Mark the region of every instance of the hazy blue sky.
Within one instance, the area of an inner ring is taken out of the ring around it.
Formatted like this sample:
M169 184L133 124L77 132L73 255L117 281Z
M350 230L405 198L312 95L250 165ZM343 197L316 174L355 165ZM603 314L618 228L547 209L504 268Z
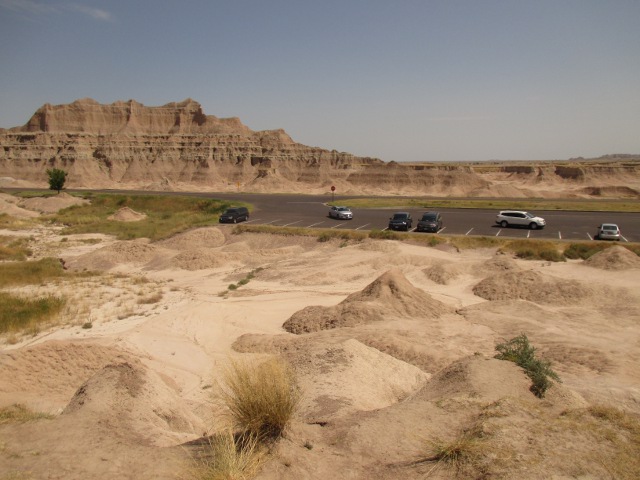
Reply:
M231 0L225 1L205 0L0 0L0 127L22 126L43 103L63 104L88 96L102 103L134 99L150 107L191 98L201 103L206 114L221 117L237 116L252 130L283 128L299 143L395 161L558 159L614 153L640 153L640 0L387 0Z

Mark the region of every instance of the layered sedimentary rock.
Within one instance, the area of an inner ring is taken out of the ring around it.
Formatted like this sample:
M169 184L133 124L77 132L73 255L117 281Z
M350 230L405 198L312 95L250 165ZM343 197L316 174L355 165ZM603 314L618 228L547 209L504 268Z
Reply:
M0 186L46 186L48 168L62 168L68 172L68 186L78 188L131 188L188 190L325 193L334 184L342 194L378 194L458 196L545 196L546 189L557 191L558 182L568 183L570 195L637 196L640 189L640 160L634 157L621 161L608 160L602 164L579 162L521 164L403 164L302 145L293 141L284 130L253 131L236 118L220 118L204 114L200 104L190 99L157 107L148 107L132 100L105 105L90 99L82 99L66 105L43 105L24 126L0 131Z

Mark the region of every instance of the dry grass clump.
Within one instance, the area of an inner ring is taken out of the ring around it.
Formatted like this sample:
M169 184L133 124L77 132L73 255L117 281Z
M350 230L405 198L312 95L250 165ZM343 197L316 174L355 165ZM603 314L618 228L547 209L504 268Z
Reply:
M42 419L54 419L53 415L40 412L35 412L20 404L14 404L6 407L0 408L0 424L21 423Z
M145 304L154 304L159 302L163 297L163 296L162 292L156 292L156 293L137 299L137 303L142 305Z
M434 466L428 471L427 475L436 469L442 467L453 469L458 474L468 471L472 473L481 469L486 452L486 447L483 443L482 429L478 426L464 431L451 441L444 441L440 439L436 439L428 442L427 455L421 462L435 462Z
M273 441L283 434L297 407L300 399L300 393L295 383L293 373L287 364L281 359L273 358L262 363L252 365L245 362L232 361L223 376L223 384L220 393L221 399L229 410L235 426L243 435L248 435L262 441Z
M504 241L495 237L477 236L453 236L448 238L448 243L459 249L464 250L482 248L493 248L502 245Z
M255 436L235 436L231 430L226 430L211 437L204 453L196 459L192 474L192 478L199 480L243 480L253 478L266 458L266 451Z
M594 405L585 409L575 410L563 413L560 422L569 422L567 426L578 433L588 435L595 439L601 447L596 454L596 459L607 471L611 478L626 480L637 479L640 471L640 417L607 405Z

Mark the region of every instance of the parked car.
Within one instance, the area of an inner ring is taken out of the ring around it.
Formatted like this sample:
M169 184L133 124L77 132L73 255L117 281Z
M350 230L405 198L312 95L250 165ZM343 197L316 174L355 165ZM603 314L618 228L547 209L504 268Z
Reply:
M388 230L402 230L407 231L412 228L412 219L410 213L404 212L397 212L390 218L388 226Z
M619 241L621 236L621 232L616 224L602 223L598 228L597 232L594 236L594 240L615 240Z
M438 212L425 212L420 219L417 224L416 228L416 232L430 232L437 233L442 227L443 223L441 214Z
M544 228L547 222L542 218L525 211L520 211L509 210L505 211L500 211L496 218L496 223L500 225L503 229L512 226L523 226L532 229Z
M219 220L220 223L237 223L241 221L247 221L249 217L249 213L247 207L233 207L228 209L220 215Z
M341 206L332 206L329 211L329 217L340 219L346 219L350 220L353 218L353 214L349 207Z

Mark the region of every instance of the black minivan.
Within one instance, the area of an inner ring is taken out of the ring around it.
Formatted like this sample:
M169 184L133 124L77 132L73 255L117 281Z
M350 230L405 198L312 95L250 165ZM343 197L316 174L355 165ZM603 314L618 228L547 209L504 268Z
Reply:
M247 207L233 207L228 209L220 215L219 220L220 223L237 223L241 221L247 221L249 217L249 213Z

